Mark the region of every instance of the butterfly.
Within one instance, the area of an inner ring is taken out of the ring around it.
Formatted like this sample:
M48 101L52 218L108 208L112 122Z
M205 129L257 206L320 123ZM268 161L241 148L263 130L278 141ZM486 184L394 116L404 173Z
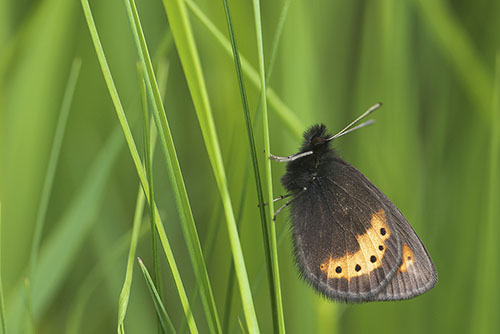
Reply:
M301 276L319 292L330 299L347 302L358 302L408 299L424 293L437 283L437 272L427 250L409 223L391 200L358 170L342 159L330 145L333 140L350 132L373 123L373 119L353 127L360 120L380 107L380 102L370 108L336 135L329 135L324 124L314 125L305 131L303 144L298 153L287 157L270 156L274 161L287 162L286 171L281 180L288 194L277 199L292 198L277 210L274 217L289 205L295 257Z

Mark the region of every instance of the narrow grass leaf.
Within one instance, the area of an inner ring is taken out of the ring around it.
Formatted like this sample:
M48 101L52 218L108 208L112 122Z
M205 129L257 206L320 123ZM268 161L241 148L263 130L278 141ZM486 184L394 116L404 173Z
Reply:
M498 295L500 291L498 287L498 283L500 279L500 267L497 260L497 256L500 252L500 230L498 226L498 218L500 214L500 179L498 171L500 170L500 50L496 58L496 75L493 96L491 125L489 167L487 215L484 228L480 229L481 233L480 238L481 241L478 253L483 256L478 257L478 263L476 279L476 283L475 306L471 308L473 312L470 332L483 333L497 333L500 329L500 322L496 316L499 308Z
M272 217L273 209L272 182L270 172L270 163L266 156L269 151L269 138L267 116L267 110L264 66L262 38L260 28L260 7L254 3L254 10L259 12L254 15L259 16L255 23L259 26L257 29L257 36L259 55L259 64L261 83L261 96L263 116L264 138L264 149L265 169L264 176L268 186L267 197L268 206L271 214L266 217L264 196L261 182L261 178L253 131L252 123L247 100L240 60L229 7L227 0L223 0L226 17L233 53L238 81L245 119L256 185L264 244L269 283L274 330L276 332L281 332L284 327L281 298L281 290L279 287L279 276L277 262L277 257L276 242L273 223L268 223L268 217Z
M282 119L284 124L292 134L299 137L302 136L303 128L302 122L299 119L271 88L268 88L267 93L268 102L274 109L278 116ZM195 2L191 0L185 0L185 2L194 15L208 30L219 44L225 50L228 55L232 56L232 47L230 42L217 28L203 12ZM251 83L256 87L260 87L260 81L258 71L254 69L245 57L241 56L241 62L244 74L249 78Z
M109 137L91 166L89 172L83 180L82 185L57 224L44 245L41 249L38 263L34 275L37 279L34 285L33 294L33 310L36 319L55 296L70 268L74 263L76 256L83 246L85 238L92 224L96 221L96 217L102 203L103 192L114 162L115 162L122 144L119 131L114 131ZM20 332L23 321L22 316L24 312L23 301L23 288L24 284L21 280L16 286L11 296L10 306L7 314L10 330L14 333Z
M118 324L117 329L118 333L125 333L124 324L130 293L132 281L134 262L135 254L139 237L139 232L140 232L143 213L145 200L144 194L141 187L139 187L136 203L132 232L126 270L125 278L119 298L118 309Z
M162 101L160 93L146 43L137 9L133 0L125 0L130 22L137 48L143 67L147 91L152 103L154 119L157 125L159 135L165 157L166 167L169 177L174 189L174 196L181 220L181 226L197 281L201 288L201 297L208 323L211 332L220 332L220 323L215 302L198 235L181 170L170 129Z
M133 231L133 227L131 227L128 232L122 236L109 247L109 251L104 254L98 260L89 271L84 280L78 287L67 317L64 333L73 334L84 332L82 328L88 318L85 317L85 310L93 296L93 294L98 287L102 286L102 282L105 278L105 268L108 268L125 256L130 249L130 245ZM138 238L140 242L144 238L150 230L148 225L143 222ZM138 298L144 298L139 295ZM96 306L92 304L91 306Z
M2 235L2 211L1 200L0 203L0 317L2 332L4 334L8 333L7 332L7 327L5 313L5 309L4 296L2 278L2 273L1 269L2 267L2 263L1 259L2 259L1 253Z
M77 57L73 62L63 99L55 133L43 186L42 193L35 223L35 230L32 245L30 259L30 274L31 280L37 279L33 275L37 260L49 201L54 181L58 158L60 153L65 130L77 81L79 76L81 65L81 60Z
M484 118L490 120L490 104L493 81L488 72L487 68L481 59L477 51L471 38L466 31L447 3L442 0L415 0L426 24L436 38L445 55L454 67L471 100L476 105Z
M81 2L100 65L118 117L131 155L144 192L149 203L149 188L143 166L129 126L110 71L97 31L90 7L87 0L82 0ZM154 204L155 218L155 225L159 235L165 255L169 264L185 315L187 317L190 330L194 333L198 333L197 327L194 319L192 315L191 307L184 288L177 265L174 258L173 253L156 206Z
M28 332L33 334L36 333L35 319L34 318L32 303L32 297L30 279L27 277L25 277L24 282L25 301L26 307L26 325L28 328Z
M267 107L267 89L265 69L264 52L260 4L260 0L253 0L255 24L259 64L260 90L261 93L260 98L262 102L262 114L264 141L264 153L262 158L264 159L264 178L267 185L268 220L264 222L267 228L268 245L269 249L268 254L271 264L270 268L271 286L271 296L273 308L274 332L284 333L285 329L279 272L278 256L275 223L271 218L274 214L271 162L268 157L270 152L269 125ZM264 218L265 217L264 210L262 210ZM240 69L241 80L243 80ZM252 131L251 127L248 128Z
M163 329L167 333L175 333L175 329L165 309L161 299L151 277L148 272L144 264L140 258L138 258L139 265L142 271L153 300L157 314Z
M256 315L244 259L229 193L226 175L211 109L200 61L187 11L183 0L163 0L164 5L177 48L178 52L199 121L208 154L219 190L224 208L230 244L238 280L243 307L247 325L250 332L258 332L259 328Z

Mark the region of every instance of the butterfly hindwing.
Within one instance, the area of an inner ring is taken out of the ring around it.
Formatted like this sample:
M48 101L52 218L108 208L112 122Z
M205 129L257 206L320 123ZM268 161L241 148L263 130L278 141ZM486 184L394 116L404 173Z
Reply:
M433 263L425 247L411 226L405 221L400 223L395 227L401 237L402 243L402 264L388 285L379 293L370 299L372 300L393 300L408 299L424 293L432 288L437 283L437 272Z
M330 173L323 173L300 195L300 200L292 202L291 207L295 251L298 264L305 279L326 296L335 299L347 301L361 301L368 300L380 292L389 283L401 264L402 254L402 244L399 235L396 231L398 217L390 213L392 207L387 204L388 198L380 192L373 192L374 185L356 169L337 157Z

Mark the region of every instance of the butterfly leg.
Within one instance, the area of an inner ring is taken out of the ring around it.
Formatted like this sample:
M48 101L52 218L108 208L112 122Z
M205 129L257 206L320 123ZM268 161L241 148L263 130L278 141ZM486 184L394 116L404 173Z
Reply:
M293 199L287 202L283 205L274 213L273 217L273 221L275 221L278 214L289 205L290 205L290 204L293 200Z
M286 195L282 195L277 198L273 199L273 203L288 197L292 196L292 194L284 194Z
M288 197L292 196L292 194L285 194L287 195L282 195L277 198L273 199L273 203ZM264 206L268 205L267 201L265 204L264 202Z
M289 206L291 202L295 200L297 198L307 190L307 188L303 187L305 188L301 191L293 198L280 207L274 214L273 217L273 221L275 221L278 214L284 209L288 206ZM272 201L274 202L283 198L291 196L293 194L282 195L281 197L274 200Z

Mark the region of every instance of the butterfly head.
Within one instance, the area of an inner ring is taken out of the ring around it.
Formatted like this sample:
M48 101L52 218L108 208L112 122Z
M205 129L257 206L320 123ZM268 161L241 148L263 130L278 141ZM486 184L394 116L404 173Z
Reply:
M326 125L322 124L316 124L309 128L304 134L304 141L302 145L301 150L303 152L309 151L318 152L328 149L329 138L331 138L331 135L327 133Z

